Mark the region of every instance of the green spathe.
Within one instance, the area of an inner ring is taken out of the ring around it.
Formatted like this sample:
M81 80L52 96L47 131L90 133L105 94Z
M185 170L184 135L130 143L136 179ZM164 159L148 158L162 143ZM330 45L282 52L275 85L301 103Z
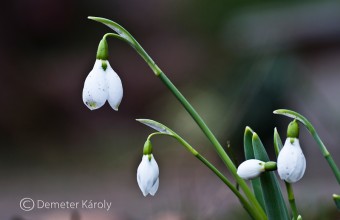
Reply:
M287 133L287 137L294 138L299 138L299 125L296 120L292 121L288 126Z
M107 38L103 38L100 42L98 46L96 58L102 60L108 60L108 45L106 39Z
M147 139L144 145L143 152L144 155L148 155L152 154L152 145L150 140L148 139Z

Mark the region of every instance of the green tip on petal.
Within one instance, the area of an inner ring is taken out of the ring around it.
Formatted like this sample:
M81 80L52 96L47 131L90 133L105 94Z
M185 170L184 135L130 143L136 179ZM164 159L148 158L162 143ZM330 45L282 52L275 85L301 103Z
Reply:
M102 67L104 71L107 69L107 61L106 60L102 60Z
M292 138L299 138L299 125L297 121L295 120L291 122L288 126L287 133L287 137Z

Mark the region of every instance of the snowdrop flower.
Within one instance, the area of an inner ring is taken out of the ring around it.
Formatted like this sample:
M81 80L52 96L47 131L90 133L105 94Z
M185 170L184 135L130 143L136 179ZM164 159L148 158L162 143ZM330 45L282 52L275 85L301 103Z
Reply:
M237 174L243 179L248 180L253 179L259 176L260 176L261 173L265 171L265 162L255 159L249 159L240 164L237 170Z
M299 136L298 125L295 119L288 127L287 138L283 147L279 154L277 162L279 177L289 183L294 183L298 181L303 177L306 167L306 160L302 151L300 145L298 137Z
M113 109L117 111L123 96L123 90L121 81L119 77L115 71L111 67L108 61L108 48L107 43L104 37L100 42L97 53L97 57L96 61L92 70L87 77L85 81L82 96L84 104L91 110L97 109L101 107L108 101L110 105Z
M295 138L287 138L283 147L279 154L277 162L278 170L279 175L281 179L287 181L285 182L293 183L298 181L303 177L306 167L306 160L300 146L299 139Z
M84 104L90 109L93 110L97 109L103 106L107 100L112 108L117 111L123 96L123 90L121 81L119 77L115 71L111 67L107 60L101 60L97 59L94 66L92 70L87 77L85 81L82 95Z
M146 196L149 194L153 196L154 196L158 189L159 183L159 170L158 165L152 154L148 154L150 155L143 155L142 161L138 167L137 172L137 180L139 187L141 190L144 196Z

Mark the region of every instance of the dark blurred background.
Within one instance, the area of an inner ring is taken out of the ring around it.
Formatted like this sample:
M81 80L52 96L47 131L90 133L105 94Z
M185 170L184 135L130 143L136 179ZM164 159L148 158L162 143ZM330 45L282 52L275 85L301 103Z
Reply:
M103 34L112 31L105 26L87 19L88 15L104 17L118 22L131 32L161 68L193 104L225 147L229 141L238 162L243 161L242 140L245 126L249 126L258 133L274 160L272 139L273 129L277 126L283 140L289 119L271 114L277 108L288 108L300 112L312 121L339 165L340 119L340 5L339 1L228 1L180 0L159 1L153 0L137 1L129 0L121 1L15 0L3 2L0 23L0 98L2 103L0 113L0 218L14 220L110 219L124 220L245 219L249 218L231 192L206 168L172 139L161 137L153 139L154 153L160 167L160 187L155 197L144 198L136 182L136 170L142 156L142 148L147 135L153 131L135 121L136 118L150 118L164 123L184 137L228 176L227 171L202 133L176 100L137 54L125 43L109 39L111 65L121 77L124 89L124 97L118 112L114 112L107 104L99 110L91 111L83 104L81 96L84 80L94 64L97 46ZM304 219L340 219L330 195L340 192L335 179L308 132L301 128L301 144L307 159L306 176L295 186L297 205ZM98 210L34 210L26 213L19 208L19 200L24 197L49 201L107 200L113 203L109 212Z

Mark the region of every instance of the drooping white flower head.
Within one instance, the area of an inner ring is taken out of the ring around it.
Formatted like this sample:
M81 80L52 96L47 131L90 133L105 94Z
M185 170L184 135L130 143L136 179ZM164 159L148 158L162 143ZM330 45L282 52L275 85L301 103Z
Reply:
M139 187L141 190L144 196L146 196L149 194L153 196L154 196L158 189L159 183L159 168L157 163L152 154L148 155L143 155L142 161L138 167L137 172L137 180Z
M255 159L249 159L240 164L237 170L237 174L243 179L248 180L253 179L259 176L260 176L261 173L265 171L265 162Z
M85 81L82 96L84 104L91 110L97 109L103 106L107 100L112 108L117 111L123 96L123 90L121 81L119 77L115 71L111 67L108 61L104 60L96 59L95 65L92 70L87 77Z
M283 147L279 154L277 161L277 166L279 175L282 180L284 180L289 183L293 183L298 181L303 177L306 167L306 160L300 146L299 139L295 138L287 138Z

